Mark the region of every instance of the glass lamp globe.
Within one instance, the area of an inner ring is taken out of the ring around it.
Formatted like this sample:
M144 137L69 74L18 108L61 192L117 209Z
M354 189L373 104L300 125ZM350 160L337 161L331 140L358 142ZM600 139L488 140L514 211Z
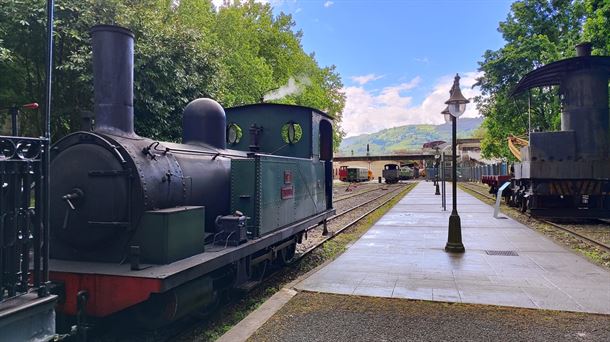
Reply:
M452 115L449 113L444 113L444 118L446 123L450 123L452 119Z
M451 113L449 112L449 108L447 105L446 107L441 113L444 117L445 123L447 123L451 122Z
M466 107L466 103L450 103L448 106L449 111L452 116L457 117L461 116L465 111Z

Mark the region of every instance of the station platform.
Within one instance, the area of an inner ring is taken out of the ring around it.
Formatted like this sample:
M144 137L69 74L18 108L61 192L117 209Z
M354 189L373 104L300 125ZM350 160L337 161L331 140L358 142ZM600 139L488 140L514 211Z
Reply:
M441 196L435 195L432 183L421 182L417 186L339 257L296 285L297 290L324 293L494 305L593 313L610 314L610 272L575 254L535 231L509 218L504 217L497 219L493 217L493 208L461 190L457 193L458 211L461 218L462 236L466 252L462 254L452 254L444 252L448 231L448 220L451 210L451 188L447 186L447 211L441 211Z

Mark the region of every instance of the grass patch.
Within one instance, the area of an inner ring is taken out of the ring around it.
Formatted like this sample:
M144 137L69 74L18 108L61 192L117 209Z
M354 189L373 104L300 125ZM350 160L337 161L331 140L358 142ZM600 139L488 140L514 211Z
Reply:
M281 270L266 280L264 286L256 289L249 293L238 296L234 294L232 300L222 306L212 315L204 319L194 330L181 336L178 341L212 341L216 340L251 313L282 288L299 277L328 261L337 257L347 249L349 245L358 239L380 218L411 190L415 186L407 186L400 194L367 217L327 242L323 245L292 265Z

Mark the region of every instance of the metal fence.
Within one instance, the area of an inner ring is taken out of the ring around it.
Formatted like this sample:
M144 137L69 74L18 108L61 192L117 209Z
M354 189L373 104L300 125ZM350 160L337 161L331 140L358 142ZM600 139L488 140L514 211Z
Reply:
M48 280L48 227L44 226L43 209L43 172L42 158L46 139L36 138L0 136L0 302L26 293L30 291L37 291L40 296L47 295L46 284Z
M510 164L506 162L502 162L493 164L462 167L458 167L457 172L457 181L480 181L483 175L508 175L510 171ZM432 181L434 180L437 172L439 173L439 178L443 174L442 170L436 168L428 167L426 170L426 179ZM450 162L446 162L444 172L445 180L450 181L452 178L451 166Z
M510 172L510 164L506 162L501 162L499 163L466 167L460 168L462 171L462 178L459 180L468 181L480 181L483 175L508 175Z

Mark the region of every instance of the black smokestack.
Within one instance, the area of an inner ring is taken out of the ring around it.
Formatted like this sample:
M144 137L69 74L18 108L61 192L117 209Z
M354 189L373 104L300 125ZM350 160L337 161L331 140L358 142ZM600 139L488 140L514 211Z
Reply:
M584 42L575 46L576 50L577 57L582 57L591 56L592 46L593 45L589 42Z
M95 131L122 136L135 136L134 130L133 95L134 34L129 30L121 27L109 25L95 25L90 31L92 38L94 85L95 105Z

